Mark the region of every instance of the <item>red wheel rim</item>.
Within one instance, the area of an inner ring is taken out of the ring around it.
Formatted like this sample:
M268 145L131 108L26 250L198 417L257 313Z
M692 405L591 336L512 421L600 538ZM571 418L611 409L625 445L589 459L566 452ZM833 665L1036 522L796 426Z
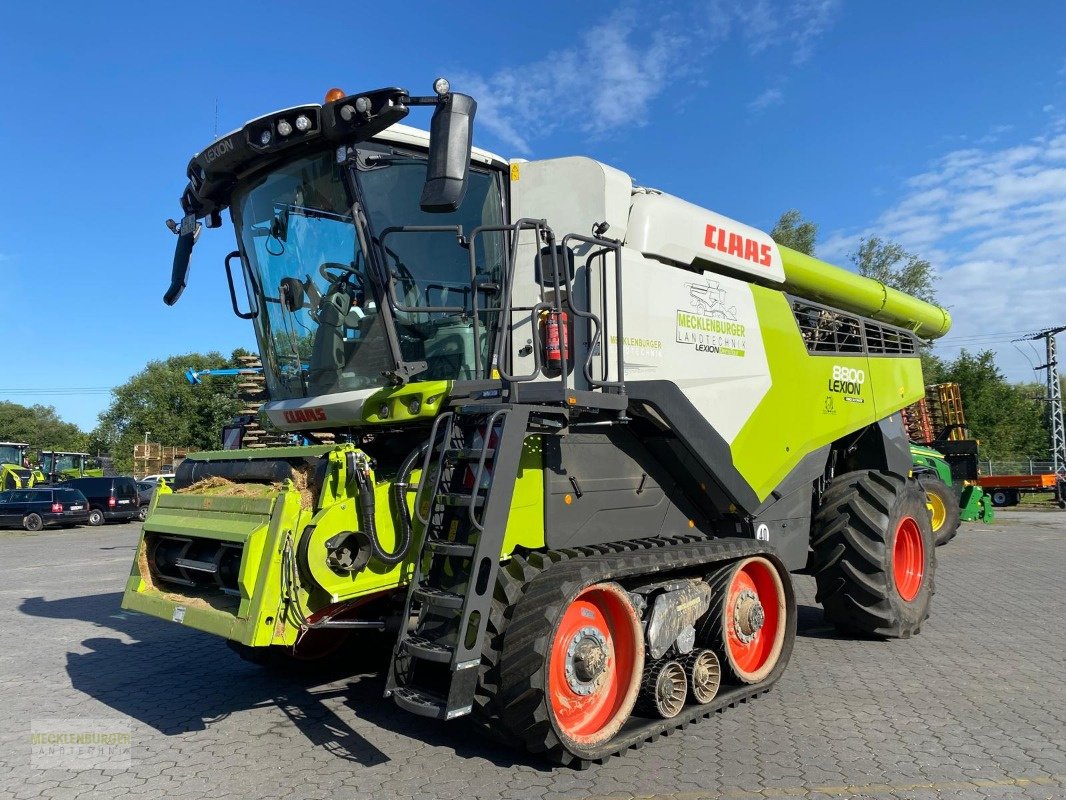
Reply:
M613 584L598 584L586 588L578 594L564 612L552 640L548 677L549 704L558 730L576 744L595 745L612 737L629 716L637 697L644 663L644 644L639 619L624 590ZM597 674L591 677L575 659L575 652L584 646L599 658Z
M924 546L917 521L910 517L904 517L897 527L893 549L893 569L895 585L898 593L904 601L910 602L916 597L921 587L924 575Z
M730 584L723 621L726 633L726 646L731 665L740 679L753 683L764 679L777 663L783 644L786 619L784 588L777 570L763 558L751 558L739 565ZM761 607L763 621L757 630L745 629L744 619L751 619L744 604L750 607L752 594Z

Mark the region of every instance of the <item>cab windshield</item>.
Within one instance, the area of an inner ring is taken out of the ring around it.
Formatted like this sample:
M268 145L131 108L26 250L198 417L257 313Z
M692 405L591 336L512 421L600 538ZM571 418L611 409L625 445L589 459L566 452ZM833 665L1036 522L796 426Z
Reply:
M20 447L13 445L0 445L0 464L16 464L21 466L22 462L22 452Z
M57 455L46 453L42 455L42 468L45 473L72 471L80 471L82 455L76 454L61 454Z
M355 165L339 163L334 151L303 158L278 168L234 193L231 211L252 276L248 282L252 303L260 308L256 323L270 395L279 400L385 386L396 355L401 361L427 364L412 380L477 378L475 364L487 364L497 296L491 287L499 285L504 262L502 234L490 233L474 240L475 278L471 277L470 252L453 233L399 231L402 226L461 226L465 235L480 226L499 226L504 222L499 176L472 168L466 200L454 214L426 214L418 206L426 169L426 158L382 149L359 151ZM353 217L351 181L358 181L371 234L385 274L378 273L362 248ZM386 327L391 321L400 353L392 353ZM477 336L472 318L478 316Z

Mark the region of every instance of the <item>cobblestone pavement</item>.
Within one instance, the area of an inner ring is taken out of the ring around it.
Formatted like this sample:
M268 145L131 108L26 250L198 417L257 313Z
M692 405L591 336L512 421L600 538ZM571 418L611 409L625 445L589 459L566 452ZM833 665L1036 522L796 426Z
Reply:
M1066 798L1066 513L1005 511L993 527L970 524L940 554L933 617L916 640L883 642L841 638L824 624L809 578L799 577L800 633L790 667L774 692L586 772L550 768L517 752L484 741L463 722L438 723L403 714L382 697L382 680L374 675L284 676L241 662L220 640L173 624L120 611L119 602L138 533L134 525L28 534L0 533L0 623L5 636L0 663L0 798L376 798L706 798ZM35 768L31 761L31 727L62 719L98 719L131 733L131 767L120 770Z

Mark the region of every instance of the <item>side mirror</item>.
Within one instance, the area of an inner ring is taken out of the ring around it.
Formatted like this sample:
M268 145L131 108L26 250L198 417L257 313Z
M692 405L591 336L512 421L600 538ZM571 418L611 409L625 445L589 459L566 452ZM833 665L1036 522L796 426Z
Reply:
M421 197L420 204L423 211L434 213L450 212L455 210L461 205L466 192L471 154L472 130L477 104L471 96L457 93L450 93L440 97L432 118L430 128L430 144L426 180Z
M186 285L192 250L201 230L201 225L196 220L195 215L190 213L183 217L180 227L168 220L168 227L178 233L178 239L173 260L171 284L163 299L166 305L171 306L175 304L180 297Z

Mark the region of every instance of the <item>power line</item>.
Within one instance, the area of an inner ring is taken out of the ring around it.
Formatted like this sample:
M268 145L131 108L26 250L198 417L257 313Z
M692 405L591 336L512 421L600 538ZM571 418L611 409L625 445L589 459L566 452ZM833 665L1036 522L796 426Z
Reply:
M0 395L23 396L37 395L50 396L98 395L103 394L109 394L113 391L113 387L51 387L47 388L22 388L0 389Z

